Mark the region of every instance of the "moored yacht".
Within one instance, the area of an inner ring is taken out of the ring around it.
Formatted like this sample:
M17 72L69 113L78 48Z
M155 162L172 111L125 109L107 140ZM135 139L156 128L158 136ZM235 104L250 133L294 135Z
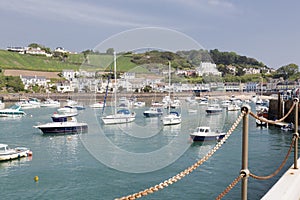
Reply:
M198 127L190 134L190 136L193 141L211 141L218 140L222 139L225 135L226 133L216 131L212 131L210 127L202 126Z
M4 161L9 160L18 159L22 157L32 156L32 151L30 151L30 149L23 147L9 148L7 144L0 144L0 161Z
M163 109L160 107L150 107L149 109L144 111L143 114L145 117L159 117L163 115Z
M82 133L87 132L88 128L88 127L87 123L85 123L77 122L77 119L73 116L63 115L65 116L56 117L56 118L52 116L52 118L53 122L48 123L34 126L34 128L38 128L39 129L45 134L63 134Z
M0 117L9 117L13 118L25 116L26 114L22 109L20 105L15 104L10 107L9 108L0 110Z

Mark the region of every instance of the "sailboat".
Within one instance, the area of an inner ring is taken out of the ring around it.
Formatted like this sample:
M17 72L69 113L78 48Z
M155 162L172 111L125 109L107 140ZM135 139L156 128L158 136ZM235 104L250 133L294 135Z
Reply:
M125 108L119 109L121 110L117 110L117 86L116 82L117 78L116 69L116 54L114 51L114 76L115 80L114 97L114 113L111 115L106 116L102 117L102 120L104 124L114 124L129 123L135 120L136 113L135 112L131 112L129 109Z
M162 120L164 126L165 125L173 125L180 124L181 122L181 116L178 112L174 111L171 112L170 110L170 106L171 106L169 103L168 108L168 115L164 116ZM169 60L169 96L170 98L170 93L171 77L171 64Z

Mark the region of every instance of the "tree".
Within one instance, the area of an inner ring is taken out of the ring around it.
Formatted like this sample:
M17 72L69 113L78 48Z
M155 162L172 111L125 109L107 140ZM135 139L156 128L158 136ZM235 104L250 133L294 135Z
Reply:
M299 68L298 65L292 63L284 66L283 66L276 70L276 73L280 75L286 80L293 75L298 73L299 72Z
M12 91L11 90L15 92L24 91L24 85L21 80L20 77L6 76L5 78L6 84L6 88L8 91Z
M113 55L114 51L115 52L113 48L109 48L106 50L106 54Z
M152 87L150 85L146 85L143 89L143 92L148 93L152 90Z

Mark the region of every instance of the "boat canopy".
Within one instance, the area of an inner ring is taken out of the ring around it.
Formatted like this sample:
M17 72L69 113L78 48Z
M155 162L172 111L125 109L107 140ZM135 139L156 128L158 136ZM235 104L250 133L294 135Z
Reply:
M130 111L128 109L120 109L122 110L118 110L117 114L128 114L126 115L130 114Z
M172 111L169 113L177 116L179 116L179 113L175 111Z

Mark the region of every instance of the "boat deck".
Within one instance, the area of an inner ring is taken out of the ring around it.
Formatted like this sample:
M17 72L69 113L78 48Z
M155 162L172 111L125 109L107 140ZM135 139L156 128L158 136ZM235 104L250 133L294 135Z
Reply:
M272 188L263 196L262 200L277 199L300 200L300 192L299 188L300 182L300 171L299 167L300 163L300 159L299 158L297 162L298 164L298 169L294 169L293 167L294 165L291 166L286 172Z

